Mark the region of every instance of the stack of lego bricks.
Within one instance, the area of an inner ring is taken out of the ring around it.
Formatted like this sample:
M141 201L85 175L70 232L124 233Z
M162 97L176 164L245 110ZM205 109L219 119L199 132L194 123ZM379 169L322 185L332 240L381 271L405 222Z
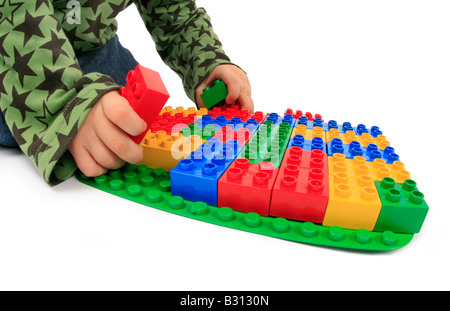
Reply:
M161 112L142 142L146 158L142 163L153 169L162 168L170 173L172 195L194 202L204 202L211 206L228 207L236 211L318 224L329 227L337 226L345 229L407 233L418 233L429 209L421 192L389 142L377 126L367 127L361 123L355 126L346 121L340 124L333 120L325 122L320 115L287 109L283 115L275 113L264 114L260 112L253 114L240 110L236 104L201 110L166 107Z

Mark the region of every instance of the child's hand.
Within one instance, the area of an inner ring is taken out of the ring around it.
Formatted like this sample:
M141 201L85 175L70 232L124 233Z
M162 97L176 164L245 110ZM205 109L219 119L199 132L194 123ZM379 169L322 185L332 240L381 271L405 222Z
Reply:
M143 148L135 143L128 135L136 136L142 133L146 128L146 124L131 107L126 99L121 96L115 91L103 95L92 109L68 149L72 154L80 170L86 175L90 177L95 177L106 173L108 169L117 169L123 166L127 162L135 164L141 161L143 157Z
M213 69L213 70L206 80L202 82L196 90L196 96L198 105L201 107L205 106L201 97L204 88L213 84L214 81L218 79L223 80L227 87L229 93L225 101L228 104L236 103L239 104L241 109L246 110L253 114L254 110L254 104L251 95L251 86L248 77L241 69L234 65L224 64L225 65L220 65Z

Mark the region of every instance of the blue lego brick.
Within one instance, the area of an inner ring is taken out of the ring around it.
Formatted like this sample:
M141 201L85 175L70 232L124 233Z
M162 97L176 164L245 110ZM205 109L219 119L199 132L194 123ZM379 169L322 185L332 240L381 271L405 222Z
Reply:
M290 148L294 146L300 147L304 150L307 151L311 151L315 149L319 149L327 153L327 146L323 139L319 137L314 137L313 140L305 140L303 135L295 135L294 137L290 139L288 146L288 148Z
M326 130L326 125L323 121L323 120L319 118L315 118L314 120L307 120L309 119L305 116L300 116L302 117L299 117L296 124L295 125L303 124L304 125L308 128L306 129L312 129L315 127L320 127Z
M210 138L202 147L191 153L189 157L180 161L178 165L170 171L172 194L194 202L201 201L217 207L218 180L241 151L244 147L233 140L226 143L220 143L217 138Z
M387 164L391 164L396 161L400 161L399 156L395 152L394 148L390 146L387 147L383 150L379 149L377 145L373 144L370 144L366 147L361 146L360 142L353 141L349 144L344 144L341 139L334 138L332 142L328 142L327 145L328 155L332 156L336 153L340 153L344 154L347 159L352 159L356 156L362 156L368 161L373 161L378 158L385 160Z
M240 128L248 128L250 133L255 133L258 128L260 124L259 124L255 118L251 118L246 121L242 121L240 117L234 117L230 120L227 120L225 116L219 116L216 118L212 118L211 115L203 115L201 119L200 118L195 121L198 125L204 127L208 125L213 124L212 125L216 131L221 129L223 126L227 126L231 127L233 131L237 131Z
M297 120L290 114L285 114L284 116L280 116L276 113L271 113L266 117L265 121L270 121L274 124L272 125L279 125L282 123L287 123L292 127L296 126L297 122Z

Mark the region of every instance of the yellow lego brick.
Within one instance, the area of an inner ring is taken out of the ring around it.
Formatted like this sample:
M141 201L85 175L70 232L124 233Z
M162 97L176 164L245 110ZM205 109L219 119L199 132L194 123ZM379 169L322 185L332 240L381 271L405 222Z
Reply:
M390 141L389 143L384 135L378 135L375 139L372 135L368 133L363 133L360 137L359 141L363 147L367 147L369 144L373 144L377 145L379 149L384 150L386 146L390 146Z
M312 129L307 129L306 125L302 124L300 124L295 127L292 132L291 137L292 138L296 135L303 135L305 140L311 140L315 137L319 137L323 139L325 141L326 136L324 131L323 128L317 126Z
M380 150L384 150L386 146L390 146L390 141L389 143L384 135L380 135L376 138L372 137L372 135L368 133L362 133L362 135L358 135L353 131L347 131L345 134L340 132L337 128L333 128L328 132L326 132L326 136L327 142L331 142L335 138L341 139L344 144L349 144L353 141L360 142L361 146L366 147L370 144L376 144Z
M201 108L198 110L194 107L189 107L186 109L183 107L176 107L175 109L171 106L166 106L161 110L160 115L162 115L167 112L169 113L173 116L178 113L183 113L183 116L186 117L191 114L195 114L197 116L201 116L207 114L208 114L208 110L205 108Z
M411 179L410 173L406 170L403 162L397 161L393 162L393 164L386 164L385 160L381 159L376 159L372 162L367 162L366 164L369 168L371 175L375 180L382 181L384 177L389 177L394 179L398 183L403 183L407 179Z
M374 168L368 165L363 157L354 157L357 159L346 159L343 154L336 154L329 158L329 200L323 223L324 226L338 226L348 229L365 229L371 231L374 229L379 214L382 206L374 181L373 174Z
M188 157L192 151L196 150L206 141L201 139L199 135L193 135L189 137L183 137L181 133L174 135L169 135L164 131L159 131L155 133L149 131L146 135L141 144L144 149L144 158L140 164L144 164L151 168L162 168L167 171L169 171L176 166L177 166L179 161Z

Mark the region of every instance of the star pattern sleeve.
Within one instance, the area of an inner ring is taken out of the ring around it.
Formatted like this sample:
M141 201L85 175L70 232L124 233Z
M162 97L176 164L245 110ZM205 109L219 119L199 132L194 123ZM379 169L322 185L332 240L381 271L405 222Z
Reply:
M67 149L93 105L105 93L120 88L109 77L96 73L84 75L79 66L72 46L54 13L51 2L46 0L28 1L19 1L5 0L0 6L0 106L6 121L21 149L33 162L42 176L49 184L54 185L70 177L76 169L76 164Z
M142 0L138 0L136 4L145 24L153 39L156 45L156 49L164 62L181 77L184 87L186 93L191 100L196 101L195 90L200 84L210 73L218 65L231 63L230 59L225 53L217 35L213 30L209 17L203 8L198 8L193 0L156 0L152 1Z

